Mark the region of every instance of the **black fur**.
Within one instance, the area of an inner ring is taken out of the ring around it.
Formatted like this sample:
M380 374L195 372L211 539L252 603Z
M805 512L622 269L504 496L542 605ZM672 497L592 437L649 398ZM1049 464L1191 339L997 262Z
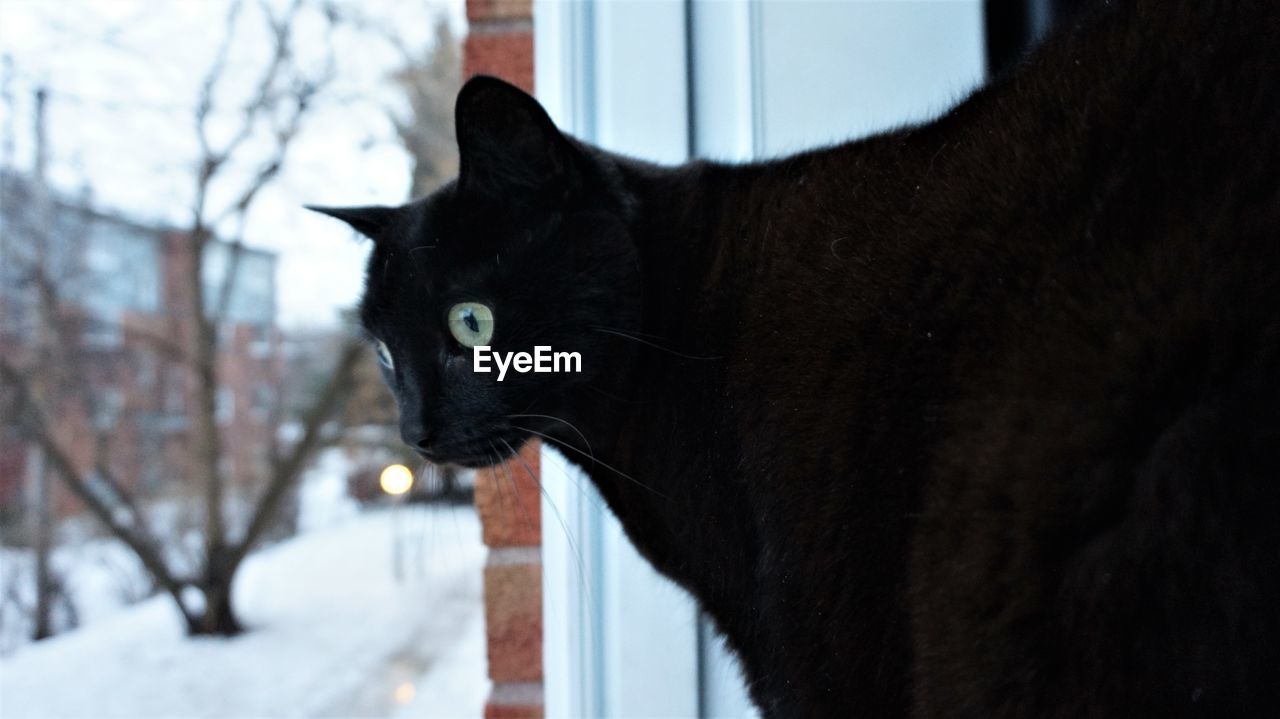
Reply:
M611 155L560 135L533 100L495 79L472 79L458 99L461 180L403 208L366 210L344 217L374 238L361 321L392 349L404 436L430 458L480 466L507 455L533 432L546 435L590 475L640 551L663 572L694 593L744 662L753 697L768 716L1065 717L1280 716L1280 82L1280 12L1273 3L1118 1L1087 15L1009 73L932 124L745 167L701 162L666 169ZM583 375L477 375L443 323L449 305L467 298L493 307L497 350L530 350L536 343L583 354Z

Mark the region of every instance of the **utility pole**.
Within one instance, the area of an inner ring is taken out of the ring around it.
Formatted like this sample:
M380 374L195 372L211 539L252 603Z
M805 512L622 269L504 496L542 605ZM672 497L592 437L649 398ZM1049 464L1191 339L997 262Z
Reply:
M48 466L41 454L35 458L30 476L35 485L33 495L33 547L35 558L36 603L34 620L33 639L38 640L52 636L51 618L53 599L53 589L50 567L50 556L52 549L52 526L51 485ZM34 206L39 226L37 233L47 235L50 231L52 218L46 173L48 160L46 110L48 96L46 88L40 86L35 93L35 114L34 118L35 158L33 170ZM42 301L42 320L38 325L37 350L41 358L41 367L53 354L52 324L55 308ZM43 261L48 242L39 241L47 238L31 238L39 244L35 252ZM37 382L36 391L43 394L51 389ZM48 269L46 264L40 271ZM33 448L33 454L40 451Z
M16 120L16 105L13 93L14 66L12 56L6 53L0 60L0 101L4 104L6 117L4 133L0 140L0 168L7 170L12 168L14 160L14 148Z
M0 203L6 203L9 195L9 173L13 165L14 150L16 105L13 93L13 57L6 53L0 59L0 101L3 105L5 114L5 122L0 139ZM5 304L2 310L8 317L12 318L15 310L7 304L13 301L12 294L16 288L5 285L13 280L11 276L13 260L9 246L10 241L4 204L0 204L0 268L10 268L8 271L0 269L0 302ZM0 330L7 329L3 326L14 319L0 322Z
M34 180L42 202L47 194L46 176L48 158L46 117L47 111L48 89L41 85L35 91L35 112L34 119L35 157L33 170Z
M5 122L0 140L0 202L8 202L10 175L14 166L17 105L13 91L14 77L14 63L11 55L6 52L0 60L0 101L3 105L5 113ZM5 214L5 207L0 206L0 267L9 267L9 273L0 274L0 282L13 282L12 268L15 261L14 251L7 224L9 219ZM17 287L0 287L0 298L7 302L17 302L13 297ZM9 322L15 322L12 307L5 307L5 312L9 314Z

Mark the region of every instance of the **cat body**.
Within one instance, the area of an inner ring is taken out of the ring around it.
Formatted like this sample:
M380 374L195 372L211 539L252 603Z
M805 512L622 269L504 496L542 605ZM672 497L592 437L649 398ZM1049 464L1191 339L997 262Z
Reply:
M532 100L494 79L473 79L458 98L461 178L430 197L400 208L327 209L375 239L361 320L385 348L406 440L430 459L481 466L510 455L529 436L544 436L590 476L642 555L695 595L742 661L753 698L767 716L980 717L1280 716L1280 203L1280 10L1259 2L1134 3L1105 6L935 122L782 159L740 166L700 162L670 169L615 156L560 135ZM467 350L440 320L464 301L491 307L495 347L529 350L537 343L582 354L582 374L494 378L469 372Z

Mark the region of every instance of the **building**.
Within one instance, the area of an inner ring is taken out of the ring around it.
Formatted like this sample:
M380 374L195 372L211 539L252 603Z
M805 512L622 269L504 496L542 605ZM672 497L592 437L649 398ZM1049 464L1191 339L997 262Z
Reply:
M189 245L181 231L90 209L87 202L60 195L44 195L29 178L7 171L0 179L0 352L33 379L60 442L97 491L110 492L96 466L106 467L126 488L141 497L172 496L194 491L183 478L190 461L194 380L184 356L194 326L185 310L192 296L181 271ZM232 488L248 489L266 468L279 421L280 341L276 323L275 254L216 240L206 245L202 291L211 313L225 300L219 324L217 412L225 449L224 472ZM44 465L40 453L12 417L2 417L0 431L0 518L18 514ZM55 479L53 506L59 516L79 512L79 504ZM224 294L222 285L234 257L236 272Z

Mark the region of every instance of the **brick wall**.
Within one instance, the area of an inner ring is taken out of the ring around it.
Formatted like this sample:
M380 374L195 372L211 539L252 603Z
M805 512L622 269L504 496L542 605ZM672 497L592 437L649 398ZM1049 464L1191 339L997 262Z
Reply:
M493 688L485 710L486 719L542 718L542 626L540 496L538 485L540 470L540 445L535 440L521 449L520 456L498 467L481 472L476 481L475 500L482 521L484 543L490 548L484 572L484 584L488 669Z
M475 74L485 74L498 76L532 93L533 89L533 46L531 0L467 0L467 13L469 29L464 48L464 74L468 77Z
M485 610L489 675L494 687L485 709L485 719L540 719L543 715L543 704L540 483L540 444L532 441L522 449L519 457L477 476L475 499L489 553L484 573ZM467 77L477 74L495 75L533 93L533 44L530 0L467 0L467 15L470 27L464 46L463 70Z

